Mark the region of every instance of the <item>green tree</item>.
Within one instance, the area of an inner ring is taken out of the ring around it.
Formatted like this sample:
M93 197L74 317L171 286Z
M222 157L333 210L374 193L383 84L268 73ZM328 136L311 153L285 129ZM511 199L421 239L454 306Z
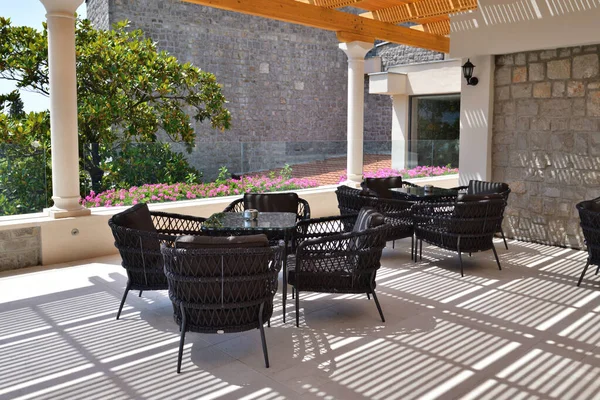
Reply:
M128 30L127 22L117 23L111 31L95 30L88 20L77 21L76 32L78 108L79 136L81 160L81 168L89 173L93 190L98 191L104 189L102 182L106 171L103 156L108 149L125 148L132 142L151 143L157 141L159 131L172 141L187 143L188 149L194 144L195 133L191 125L191 119L210 122L213 128L226 129L230 126L230 114L225 107L226 102L214 75L187 63L182 64L174 57L163 51L158 51L154 42L144 36L141 30ZM45 95L49 94L47 30L45 24L42 32L29 27L12 26L10 20L0 17L0 79L15 81L17 87Z
M49 205L51 193L50 170L50 135L49 112L24 114L19 119L5 113L0 113L0 215L8 215L38 212Z

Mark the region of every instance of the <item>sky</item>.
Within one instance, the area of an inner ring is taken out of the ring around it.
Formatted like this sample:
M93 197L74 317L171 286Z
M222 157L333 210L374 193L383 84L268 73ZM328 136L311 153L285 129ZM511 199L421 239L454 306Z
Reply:
M22 26L29 26L42 30L42 24L45 20L45 10L42 4L39 0L0 0L0 16L10 18L13 25ZM49 109L49 99L42 95L25 91L21 91L21 96L25 106L25 111L40 111ZM0 93L5 94L11 92L15 87L13 83L0 79ZM85 2L77 11L78 15L83 18L86 16L85 7Z

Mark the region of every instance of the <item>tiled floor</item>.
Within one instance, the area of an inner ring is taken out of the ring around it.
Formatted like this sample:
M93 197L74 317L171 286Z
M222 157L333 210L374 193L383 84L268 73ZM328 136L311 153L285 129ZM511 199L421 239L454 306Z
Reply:
M0 399L15 399L268 399L299 398L332 399L538 399L600 399L600 277L590 272L580 288L575 283L587 256L583 252L510 241L508 252L497 242L503 270L497 270L491 252L465 257L465 278L460 277L456 255L424 245L423 262L411 263L407 240L385 250L377 288L387 322L380 322L374 302L363 296L302 294L300 329L291 324L294 308L289 309L288 324L281 324L281 296L270 328L266 329L271 368L265 369L258 331L224 335L187 334L182 374L175 374L178 334L166 292L144 293L141 298L130 294L122 320L114 319L126 278L116 256L52 268L42 268L11 276L4 273L0 279Z

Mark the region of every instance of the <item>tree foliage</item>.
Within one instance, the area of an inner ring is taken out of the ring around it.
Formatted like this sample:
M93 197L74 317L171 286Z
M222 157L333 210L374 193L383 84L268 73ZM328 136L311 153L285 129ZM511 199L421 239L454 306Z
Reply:
M185 143L189 150L194 142L195 134L191 121L208 122L215 129L227 129L230 125L230 114L225 107L226 102L214 75L187 63L181 63L174 57L163 51L158 51L156 43L145 37L141 30L129 30L127 22L122 22L115 25L112 31L95 30L87 20L77 21L76 31L78 114L81 168L89 173L93 188L97 191L106 189L108 183L114 181L104 179L108 163L103 158L106 149L125 148L132 142L151 143L156 141L161 133L170 140ZM0 17L0 79L13 80L18 88L32 91L45 95L49 94L47 26L41 31L28 27L12 26L10 20Z

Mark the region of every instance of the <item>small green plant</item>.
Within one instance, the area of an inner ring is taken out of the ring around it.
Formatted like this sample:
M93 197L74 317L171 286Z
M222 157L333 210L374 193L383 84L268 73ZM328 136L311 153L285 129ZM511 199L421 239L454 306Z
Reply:
M292 178L292 167L288 164L286 163L280 172L280 176L285 180L288 180Z
M219 169L219 173L217 179L216 177L215 183L217 183L219 184L224 182L231 177L231 175L228 170L226 166L221 166Z

